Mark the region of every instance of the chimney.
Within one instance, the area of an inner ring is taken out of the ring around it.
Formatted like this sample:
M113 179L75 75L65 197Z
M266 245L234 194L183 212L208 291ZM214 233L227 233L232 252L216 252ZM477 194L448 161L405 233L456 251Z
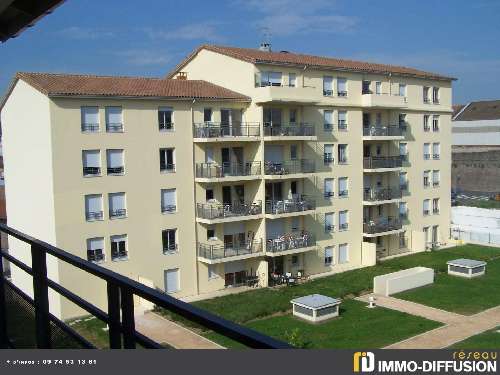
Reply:
M262 51L267 52L271 52L271 44L267 42L262 42L260 45L259 50Z

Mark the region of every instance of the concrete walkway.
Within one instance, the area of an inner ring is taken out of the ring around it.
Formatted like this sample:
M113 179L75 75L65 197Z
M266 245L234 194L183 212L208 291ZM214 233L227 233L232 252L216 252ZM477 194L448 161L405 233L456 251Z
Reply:
M223 347L201 336L196 333L185 328L153 312L145 312L144 314L140 313L135 316L135 322L136 330L146 336L159 343L165 343L177 349L224 349Z
M430 307L416 303L395 298L377 295L372 295L375 296L377 305L444 323L445 325L435 329L390 345L384 348L389 349L439 349L448 347L469 337L494 328L500 325L500 306L489 309L474 315L466 316ZM366 295L356 299L367 302L370 295Z

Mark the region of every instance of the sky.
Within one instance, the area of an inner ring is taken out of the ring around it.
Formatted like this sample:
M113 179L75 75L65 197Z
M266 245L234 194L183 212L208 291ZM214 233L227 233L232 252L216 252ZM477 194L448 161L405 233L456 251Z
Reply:
M0 93L4 93L16 71L26 71L144 76L163 76L198 45L206 43L255 48L266 38L272 43L272 49L409 66L459 78L454 84L453 103L500 98L500 0L221 0L201 1L141 0L67 0L64 4L19 36L0 45Z

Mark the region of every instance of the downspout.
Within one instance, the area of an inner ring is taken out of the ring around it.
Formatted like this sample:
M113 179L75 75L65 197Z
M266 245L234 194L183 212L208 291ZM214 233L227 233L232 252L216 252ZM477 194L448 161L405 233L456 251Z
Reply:
M307 70L308 66L306 65L305 64L303 68L302 81L302 86L304 89L305 85L305 77L304 72Z
M193 140L194 138L194 112L193 107L196 102L196 99L193 99L190 107L191 123L191 128L192 150L192 155L193 177L193 202L194 216L196 219L196 189L195 178L196 174L195 167L195 148ZM200 283L199 267L197 257L198 249L197 244L198 246L198 232L197 227L196 220L194 220L195 226L195 261L196 283L196 295L199 295Z

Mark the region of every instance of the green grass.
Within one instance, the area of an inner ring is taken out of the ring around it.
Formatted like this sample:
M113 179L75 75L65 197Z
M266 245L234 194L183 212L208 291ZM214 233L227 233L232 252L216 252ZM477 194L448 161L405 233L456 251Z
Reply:
M466 200L458 200L458 205L461 206L466 206L482 208L491 209L500 209L500 201L490 200L476 200L468 199Z
M91 319L86 321L89 317L83 317L77 321L73 320L69 326L76 331L90 342L99 349L105 349L109 348L109 344L108 331L103 330L106 326L106 324L100 320L96 318Z
M450 347L456 349L500 349L500 325L496 328L471 337L465 340L455 344Z

